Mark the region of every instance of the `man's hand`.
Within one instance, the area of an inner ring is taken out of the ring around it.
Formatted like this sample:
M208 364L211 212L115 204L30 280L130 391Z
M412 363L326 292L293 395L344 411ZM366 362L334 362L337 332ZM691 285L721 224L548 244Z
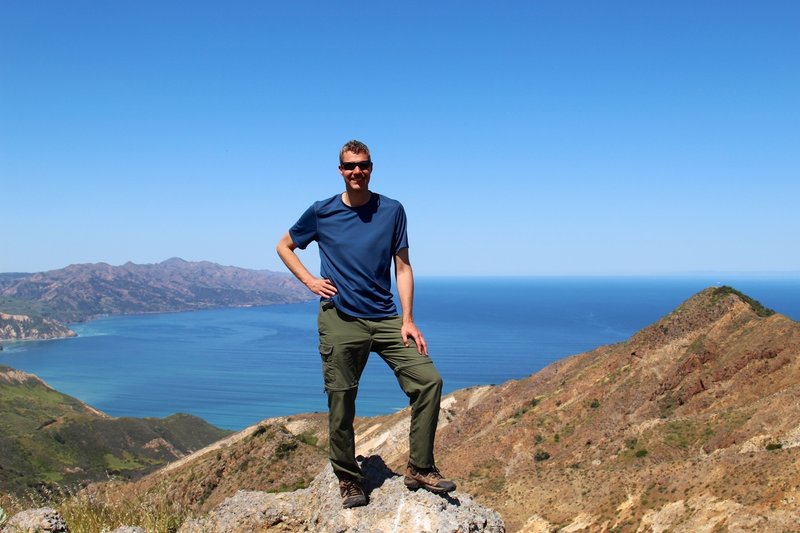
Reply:
M305 286L315 294L324 298L329 298L336 294L337 290L333 283L329 279L318 278L312 275L305 267L295 253L296 246L292 240L290 235L287 231L278 243L276 250L280 258L297 279L302 282Z
M308 289L312 291L315 294L324 298L330 298L336 294L337 290L333 283L329 279L312 277L308 281L304 282Z
M418 353L427 356L429 355L427 345L422 333L413 322L404 320L401 329L401 338L404 346L409 347L409 337L413 339L416 345Z

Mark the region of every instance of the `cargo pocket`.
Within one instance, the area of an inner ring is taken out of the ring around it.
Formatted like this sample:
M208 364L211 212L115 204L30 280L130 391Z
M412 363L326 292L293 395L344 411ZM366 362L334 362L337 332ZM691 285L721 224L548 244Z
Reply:
M337 386L337 374L332 355L333 353L333 346L328 344L321 343L319 346L319 350L322 362L322 366L324 382L324 392L328 392L337 390L341 390L345 387Z
M322 360L323 374L325 386L325 392L329 392L349 390L357 387L358 381L352 369L348 363L347 357L340 353L337 353L334 345L321 342L319 346L319 350Z

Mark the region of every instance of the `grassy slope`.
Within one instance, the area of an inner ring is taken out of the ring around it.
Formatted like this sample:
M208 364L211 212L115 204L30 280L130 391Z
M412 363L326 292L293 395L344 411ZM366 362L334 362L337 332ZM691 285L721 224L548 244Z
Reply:
M33 376L26 376L0 365L0 448L4 457L0 468L0 489L18 493L42 484L55 483L70 483L106 479L110 476L137 477L185 454L223 437L228 433L192 416L180 414L161 419L110 418L75 399L54 390ZM1 378L14 375L15 379Z

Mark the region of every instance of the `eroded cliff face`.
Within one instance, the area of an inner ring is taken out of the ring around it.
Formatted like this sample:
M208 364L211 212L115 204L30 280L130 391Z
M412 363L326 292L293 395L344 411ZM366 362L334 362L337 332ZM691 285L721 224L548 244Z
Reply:
M0 312L0 340L45 340L57 338L72 337L76 336L76 333L64 325L51 319L15 314L8 314Z

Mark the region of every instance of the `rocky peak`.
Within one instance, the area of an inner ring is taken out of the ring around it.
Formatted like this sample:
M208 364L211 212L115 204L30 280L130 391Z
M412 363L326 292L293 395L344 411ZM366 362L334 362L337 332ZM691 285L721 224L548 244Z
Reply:
M669 314L632 336L628 343L633 349L645 349L662 346L682 337L710 326L727 315L739 315L743 321L758 317L764 318L773 315L774 311L765 307L755 300L728 286L708 288L692 296Z
M445 496L435 495L426 491L409 491L405 486L402 478L388 468L380 456L374 455L360 460L365 476L365 487L369 500L368 506L343 510L337 480L329 464L309 487L289 493L269 493L254 491L241 491L227 499L205 517L188 521L179 529L180 533L260 531L297 531L371 533L402 531L452 533L464 531L500 533L506 531L503 521L497 513L474 502L468 494L455 492Z

